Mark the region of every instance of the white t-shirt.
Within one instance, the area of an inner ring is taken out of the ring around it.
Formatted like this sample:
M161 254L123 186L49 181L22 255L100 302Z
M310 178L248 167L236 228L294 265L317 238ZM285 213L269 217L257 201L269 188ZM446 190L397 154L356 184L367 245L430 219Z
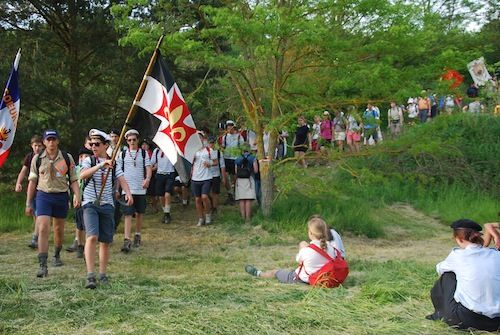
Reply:
M458 248L453 249L446 259L436 265L436 270L440 276L445 272L455 272L457 283L454 299L468 309L476 313L485 315L491 318L500 317L500 252L494 249L486 248L476 244L471 244L464 249Z
M341 254L343 259L345 259L346 255L345 248L343 244L343 242L340 235L333 229L330 229L331 235L332 233L333 240L328 243L331 243L333 247L340 251Z
M89 179L87 184L83 192L83 197L82 206L88 203L94 202L97 198L99 194L101 189L102 181L107 173L107 169L103 168L96 171L93 176ZM113 190L112 171L110 171L101 197L100 205L107 204L114 205L113 198ZM85 170L91 167L91 157L87 157L82 161L81 165L81 169L80 173ZM115 172L115 180L121 176L123 176L123 173L121 169L117 169ZM96 158L96 166L107 159L106 158Z
M157 173L159 174L163 174L175 172L175 168L168 158L159 148L155 148L152 155L151 162L152 165L157 165Z
M316 251L309 247L304 248L300 249L299 253L296 256L296 260L299 264L303 264L302 270L300 270L300 265L295 271L296 273L301 280L309 284L309 275L316 272L324 265L329 261ZM331 244L327 242L327 253L333 258L335 258L336 254ZM310 243L320 247L320 240L312 240Z
M247 137L248 143L250 147L251 150L257 150L257 137L256 133L252 130L248 130L247 133Z
M418 114L418 108L416 104L412 103L407 106L408 113L408 117L411 118L416 118Z
M212 163L216 160L218 160L218 165L210 167L210 170L212 174L212 177L220 177L221 175L221 168L225 168L225 162L222 154L220 154L218 150L214 149L210 149L210 154L209 156L212 161Z
M136 150L131 150L127 148L125 151L125 156L122 160L123 155L121 152L117 160L117 170L123 171L124 177L130 189L132 195L145 195L147 190L143 188L144 176L144 166L151 166L151 162L147 153L145 154L144 163L143 160L142 149ZM123 190L121 194L126 194Z
M314 123L312 126L312 140L318 140L320 135L320 124Z
M195 153L194 161L192 167L192 181L203 181L212 179L212 173L209 167L206 167L204 163L212 164L212 160L210 159L209 152L207 148L203 148Z
M233 134L229 133L223 136L222 141L222 145L225 149L236 148L244 144L244 139L239 132L237 132ZM231 150L225 150L224 153L224 158L231 159L235 159L240 155L236 154L231 154Z
M268 153L269 149L269 145L270 133L266 131L264 131L263 134L263 143L265 155L267 158L269 155Z

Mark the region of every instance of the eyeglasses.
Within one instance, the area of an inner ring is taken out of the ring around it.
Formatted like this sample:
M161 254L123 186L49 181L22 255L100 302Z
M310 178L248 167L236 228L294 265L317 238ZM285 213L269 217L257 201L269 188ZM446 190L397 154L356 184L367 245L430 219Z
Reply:
M92 148L94 146L98 147L102 144L99 142L90 142L89 144Z
M127 139L127 142L135 142L138 140L134 138L131 139Z

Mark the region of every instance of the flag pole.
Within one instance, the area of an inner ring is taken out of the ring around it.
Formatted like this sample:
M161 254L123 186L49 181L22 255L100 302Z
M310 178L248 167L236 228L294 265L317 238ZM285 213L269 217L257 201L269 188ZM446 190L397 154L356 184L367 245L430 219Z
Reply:
M158 41L141 82L141 83L130 108L123 126L117 143L112 153L111 159L112 163L115 161L117 155L120 148L128 125L136 111L137 107L136 103L139 101L145 89L147 81L146 78L151 72L153 66L157 58L158 51L163 41L164 35L161 35ZM99 206L106 182L108 177L109 177L110 169L108 168L103 180L100 191L98 197L95 202Z

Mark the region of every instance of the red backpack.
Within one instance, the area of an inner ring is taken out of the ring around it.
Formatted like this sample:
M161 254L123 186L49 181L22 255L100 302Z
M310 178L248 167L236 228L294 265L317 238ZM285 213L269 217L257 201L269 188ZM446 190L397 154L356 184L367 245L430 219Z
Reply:
M348 264L342 257L340 252L335 247L334 249L336 253L336 258L333 258L320 248L313 244L311 244L308 246L328 260L328 262L324 265L317 271L309 275L309 284L315 286L327 288L337 287L344 282L349 272Z

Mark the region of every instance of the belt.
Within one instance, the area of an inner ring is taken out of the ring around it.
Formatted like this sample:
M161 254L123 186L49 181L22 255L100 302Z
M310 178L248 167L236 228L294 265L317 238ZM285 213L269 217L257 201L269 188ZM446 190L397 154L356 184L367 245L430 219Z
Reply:
M163 173L157 172L157 175L168 175L175 174L175 172L169 172Z

